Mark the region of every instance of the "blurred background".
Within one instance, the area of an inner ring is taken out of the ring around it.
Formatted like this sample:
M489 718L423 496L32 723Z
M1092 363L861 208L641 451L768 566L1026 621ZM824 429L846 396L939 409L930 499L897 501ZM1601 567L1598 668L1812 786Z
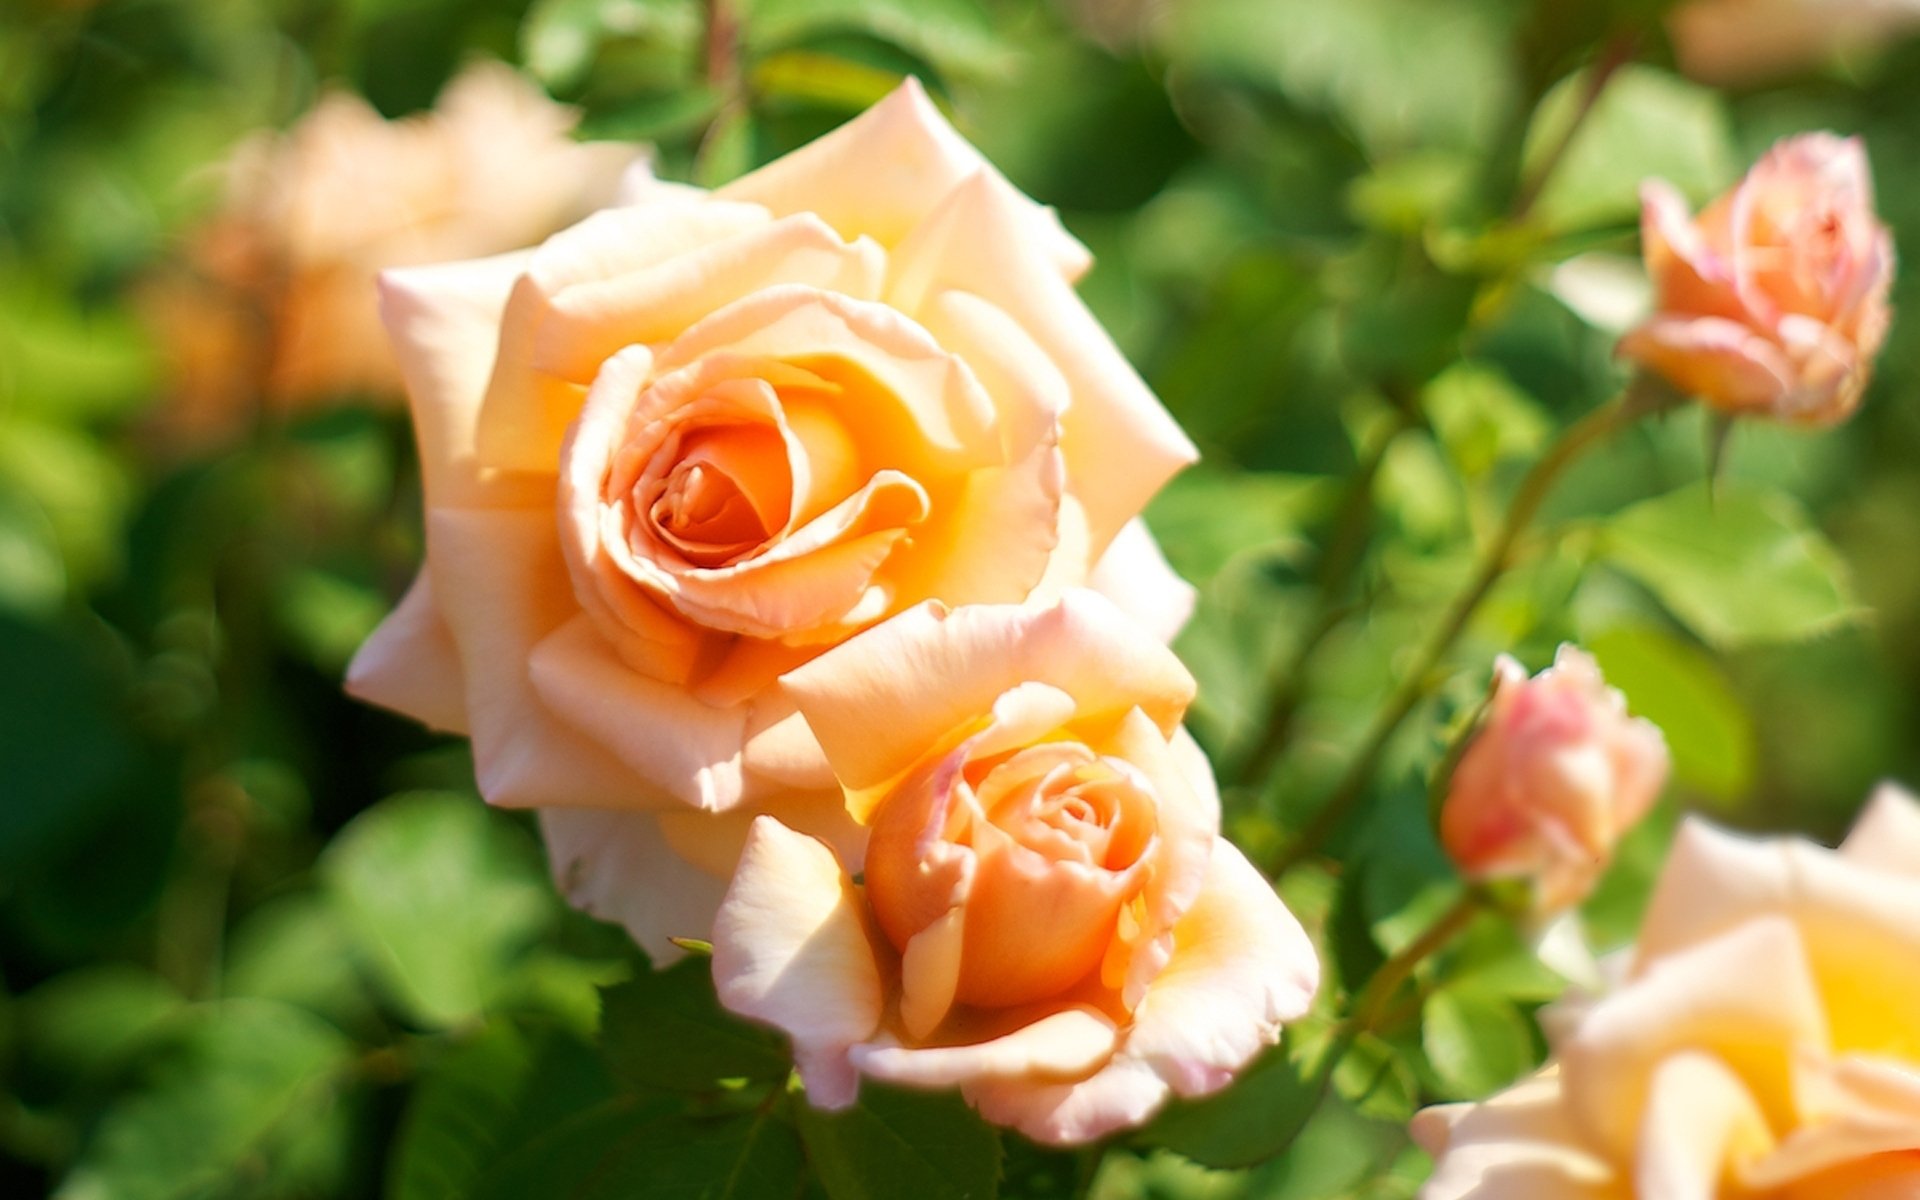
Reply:
M969 138L1096 252L1083 295L1206 454L1148 513L1172 561L1203 593L1180 650L1203 686L1193 725L1229 784L1229 830L1259 857L1325 789L1529 462L1560 428L1619 389L1611 345L1640 303L1636 184L1658 174L1704 202L1783 133L1817 128L1864 136L1897 244L1920 248L1920 42L1903 37L1902 4L1508 0L12 0L0 12L0 1194L93 1198L550 1195L525 1148L569 1113L678 1087L669 1067L610 1068L589 1050L603 986L648 987L623 933L567 912L552 894L531 822L477 805L465 745L347 700L338 686L347 658L406 585L420 557L417 468L367 282L377 266L484 254L533 242L606 200L642 142L664 177L715 184L801 144L918 74ZM1877 779L1920 781L1920 343L1910 333L1920 282L1896 282L1894 331L1861 415L1830 433L1742 425L1715 454L1714 429L1694 411L1633 431L1580 465L1454 657L1455 677L1394 744L1361 846L1379 886L1310 873L1288 897L1364 968L1422 883L1446 872L1423 822L1427 771L1503 649L1536 668L1577 638L1674 744L1677 778L1663 811L1587 914L1601 940L1624 938L1675 813L1834 837ZM1099 1168L1103 1196L1405 1197L1424 1168L1398 1130L1416 1101L1486 1092L1531 1066L1538 1038L1511 1017L1546 996L1519 982L1464 1058L1418 1029L1283 1156L1250 1171L1210 1170L1137 1138ZM1004 1195L1065 1195L1075 1163L1009 1144ZM598 192L556 194L538 163L589 157Z

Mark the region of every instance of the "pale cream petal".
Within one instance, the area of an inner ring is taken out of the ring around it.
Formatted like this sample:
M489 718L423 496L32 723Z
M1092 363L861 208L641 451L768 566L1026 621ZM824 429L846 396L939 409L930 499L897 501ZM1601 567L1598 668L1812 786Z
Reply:
M1060 1146L1085 1143L1122 1129L1137 1127L1152 1117L1171 1095L1167 1083L1147 1065L1136 1060L1116 1057L1085 1080L1067 1083L1042 1083L1021 1079L980 1079L961 1084L962 1095L989 1121L1014 1128L1039 1143Z
M934 305L942 292L958 289L1001 308L1051 360L1069 385L1069 404L1061 419L1069 489L1085 507L1090 533L1090 552L1097 555L1173 474L1197 458L1197 450L1146 386L1067 282L1046 267L1021 217L1022 198L1004 181L981 171L959 188L895 254L886 298L912 315Z
M887 1039L856 1046L851 1055L861 1075L913 1087L942 1088L989 1080L1004 1080L1038 1086L1046 1082L1083 1079L1107 1062L1116 1046L1117 1032L1112 1020L1093 1009L1075 1007L1048 1014L1004 1036L976 1044L924 1047L905 1046Z
M1215 844L1205 887L1175 929L1175 952L1140 1002L1120 1050L1122 1057L1147 1063L1180 1095L1202 1095L1224 1087L1238 1070L1279 1039L1282 1023L1304 1015L1318 986L1321 968L1310 940L1273 889L1237 848L1222 839Z
M1851 862L1905 876L1920 878L1920 800L1898 784L1884 783L1876 789L1842 847L1842 853Z
M1631 1161L1639 1134L1639 1115L1646 1109L1659 1065L1675 1052L1694 1051L1718 1056L1742 1081L1770 1123L1780 1128L1792 1124L1794 1063L1800 1053L1826 1051L1827 1025L1800 935L1790 922L1773 916L1751 920L1723 936L1657 960L1624 989L1596 1004L1558 1049L1570 1110L1596 1146L1615 1161Z
M1779 1189L1783 1192L1796 1184L1808 1189L1831 1172L1880 1156L1906 1156L1915 1172L1920 1172L1920 1061L1856 1058L1834 1060L1806 1055L1797 1084L1802 1125L1786 1134L1773 1154L1744 1166L1740 1181L1756 1190Z
M755 819L738 869L714 922L713 974L721 1002L733 1011L775 1025L791 1036L796 1064L813 1105L831 1110L853 1103L859 1081L848 1055L851 1047L872 1037L878 1028L884 1001L879 970L853 885L830 849L816 840L788 829L772 816Z
M1092 570L1086 585L1106 596L1153 635L1170 644L1192 616L1197 599L1197 590L1174 572L1144 521L1137 517L1125 524Z
M1638 1195L1649 1200L1715 1200L1739 1164L1765 1153L1773 1142L1765 1117L1739 1078L1714 1056L1700 1053L1679 1053L1661 1063L1654 1071L1648 1102L1643 1113L1634 1170Z
M1727 833L1697 820L1688 822L1677 837L1643 923L1637 962L1643 966L1676 950L1701 943L1757 917L1773 915L1790 920L1798 930L1826 1016L1832 1044L1840 1051L1882 1052L1911 1044L1915 1028L1911 998L1920 992L1920 875L1875 869L1851 857L1796 839L1753 840Z
M725 880L690 864L668 846L652 814L634 811L546 808L539 815L554 880L569 902L592 916L623 925L658 967L673 962L684 954L668 937L708 938L726 886Z
M474 261L390 270L380 275L379 308L405 377L413 415L427 505L468 507L523 503L524 490L496 477L476 454L476 427L500 335L500 323L510 290L526 269L531 254L522 252Z
M1414 1137L1436 1160L1434 1174L1420 1194L1420 1200L1636 1200L1631 1184L1583 1146L1566 1113L1557 1072L1552 1067L1481 1104L1450 1105L1421 1111L1411 1124Z
M739 805L746 792L742 758L748 712L745 706L718 708L703 703L681 688L637 673L622 660L585 614L579 614L543 639L532 651L527 665L534 692L550 711L613 753L636 775L631 807L658 808L666 797L711 812Z
M734 874L754 821L763 815L772 816L789 829L825 843L849 872L860 869L868 831L851 821L838 788L824 791L759 790L753 798L725 812L713 813L680 806L652 813L668 845L690 864L724 881Z
M745 764L749 772L783 786L804 790L838 789L837 782L814 735L790 697L778 689L770 687L754 696L746 735Z
M888 97L838 129L718 190L718 197L762 204L775 213L815 212L847 237L868 236L893 247L959 183L987 166L981 155L946 122L916 79L909 77ZM1023 198L1023 222L1032 227L1037 245L1051 271L1068 280L1077 279L1092 263L1086 249L1062 228L1052 211Z
M810 214L795 214L623 274L573 284L551 295L534 343L533 365L537 370L577 382L589 382L603 360L627 345L667 343L722 307L775 285L800 284L867 300L877 295L884 269L884 253L871 241L844 242L829 226Z
M843 784L853 791L873 787L909 768L939 742L989 710L997 697L1021 682L1045 682L1075 697L1081 720L1120 716L1138 706L1165 732L1173 731L1193 693L1193 680L1177 659L1099 596L1077 591L1050 608L980 605L946 612L938 605L922 605L881 624L783 677L782 685L806 717Z
M900 1016L909 1038L924 1039L946 1018L955 1000L960 980L967 910L957 905L915 934L902 950ZM856 1050L855 1064L860 1067L860 1055Z
M506 807L576 806L622 809L649 804L644 784L614 756L546 708L535 692L527 667L535 646L578 613L561 559L551 510L441 509L427 514L431 586L460 657L477 779L484 798Z
M603 211L543 242L527 263L524 276L514 284L497 325L499 350L486 385L474 442L487 464L535 474L555 470L567 428L577 414L590 379L562 379L535 369L534 361L546 322L552 317L553 298L569 288L638 271L769 223L769 214L755 205L717 203L703 197L668 196L647 204Z
M466 734L465 691L458 651L433 598L430 578L422 571L398 604L355 654L346 672L345 689L356 698L401 713L440 731Z

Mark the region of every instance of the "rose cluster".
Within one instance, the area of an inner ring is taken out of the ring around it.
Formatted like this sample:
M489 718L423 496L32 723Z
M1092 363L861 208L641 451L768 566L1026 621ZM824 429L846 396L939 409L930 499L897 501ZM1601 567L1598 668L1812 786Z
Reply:
M911 83L846 127L713 193L657 181L524 254L387 273L382 304L413 402L425 483L427 561L417 583L349 669L355 694L472 738L479 788L491 803L540 809L558 880L582 907L623 922L656 958L673 954L669 936L713 937L717 983L731 1006L788 1028L812 1097L824 1106L850 1103L855 1075L960 1087L987 1116L1060 1142L1143 1121L1170 1095L1216 1090L1305 1010L1318 980L1315 952L1274 892L1218 833L1219 803L1206 760L1179 727L1194 683L1165 645L1192 601L1137 520L1142 505L1195 451L1073 292L1090 259L1054 218L993 171Z

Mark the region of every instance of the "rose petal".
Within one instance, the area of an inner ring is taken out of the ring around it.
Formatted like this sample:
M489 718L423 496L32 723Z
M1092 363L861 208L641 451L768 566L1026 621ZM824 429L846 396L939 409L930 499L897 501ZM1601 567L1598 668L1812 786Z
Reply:
M1045 352L1068 383L1071 399L1062 419L1061 445L1067 461L1068 487L1084 505L1090 531L1090 553L1101 553L1118 531L1174 473L1197 458L1197 450L1141 380L1067 282L1048 269L1021 218L1023 198L998 177L980 171L955 191L896 252L886 298L908 314L918 314L950 288L968 292L1002 309Z
M489 802L508 807L572 806L631 808L640 782L619 760L551 712L536 695L527 667L535 646L578 613L560 555L551 510L441 509L427 514L431 586L461 660L476 771L481 793Z
M636 777L626 807L651 808L681 802L713 813L739 804L747 792L742 760L748 712L744 706L717 708L706 705L681 688L634 672L623 662L585 614L579 614L539 642L529 655L528 668L535 694L554 714L620 758Z
M1742 1080L1775 1128L1791 1127L1791 1086L1794 1057L1802 1049L1825 1050L1827 1027L1802 940L1792 924L1776 917L1750 921L1726 935L1658 960L1628 987L1597 1004L1558 1049L1570 1102L1580 1126L1616 1161L1633 1161L1639 1131L1638 1117L1646 1108L1659 1064L1676 1051L1691 1050L1718 1055Z
M907 611L784 676L781 684L806 716L843 785L855 791L874 787L912 766L932 746L991 707L996 697L1021 682L1046 682L1074 697L1081 720L1117 717L1138 706L1166 733L1174 729L1193 693L1192 678L1169 651L1141 637L1132 623L1096 593L1079 591L1046 609L978 604L949 612L929 604Z
M1319 985L1319 958L1301 927L1270 885L1232 844L1220 839L1215 845L1204 889L1174 929L1176 951L1140 1001L1119 1053L1148 1064L1181 1096L1203 1095L1225 1086L1237 1071L1279 1038L1282 1023L1305 1014Z
M1145 1124L1171 1095L1166 1081L1145 1064L1133 1059L1115 1058L1086 1079L1068 1083L1039 1083L1026 1079L977 1079L961 1084L962 1094L989 1122L1013 1127L1039 1143L1059 1146L1081 1144L1119 1130Z
M1620 342L1618 353L1663 375L1680 391L1710 399L1720 408L1772 412L1793 387L1793 372L1780 347L1742 324L1721 318L1658 316L1630 331Z
M356 698L401 713L440 731L466 734L465 687L457 649L433 598L428 572L420 573L396 607L356 652L347 670L344 688Z
M902 1085L925 1088L944 1088L994 1080L1036 1084L1051 1080L1078 1080L1091 1074L1109 1060L1117 1041L1117 1028L1109 1017L1092 1009L1075 1007L1045 1015L1005 1035L984 1042L954 1046L910 1047L885 1039L853 1047L852 1060L862 1075Z
M1137 517L1124 525L1096 564L1086 585L1106 596L1156 638L1171 644L1190 619L1197 601L1197 590L1174 572L1144 521Z
M725 880L695 868L667 845L653 815L644 812L546 808L539 816L555 883L571 904L589 914L624 926L657 966L668 965L684 953L669 937L708 938L714 917L725 891Z
M465 507L526 504L533 496L484 470L475 453L476 426L499 339L500 323L509 292L532 258L527 251L474 261L391 270L380 275L379 309L400 364L411 403L427 504Z
M986 166L983 157L954 130L929 99L918 80L910 76L885 99L831 133L724 186L715 195L762 204L775 213L816 212L847 237L867 235L892 248L960 182ZM1082 275L1092 262L1087 250L1061 227L1052 210L1023 199L1022 222L1028 226L1053 272L1070 281Z
M721 1002L734 1011L772 1024L788 1033L810 1102L828 1110L850 1106L857 1093L857 1076L847 1054L852 1046L871 1037L879 1025L883 1002L879 971L852 884L831 851L819 841L789 830L773 817L763 816L753 822L738 870L714 921L713 974Z
M1677 837L1643 923L1636 969L1645 970L1665 957L1772 914L1788 920L1798 929L1836 1047L1881 1050L1911 1040L1914 1024L1912 998L1920 989L1920 874L1867 870L1849 857L1799 841L1754 842L1690 820Z
M1842 847L1842 853L1852 862L1920 879L1920 800L1899 785L1884 782L1875 791Z
M1667 1200L1716 1200L1731 1165L1753 1158L1771 1148L1772 1138L1765 1117L1744 1085L1722 1062L1707 1053L1683 1052L1668 1058L1653 1070L1648 1101L1642 1116L1634 1168L1637 1194Z
M1428 1108L1416 1115L1411 1128L1414 1138L1438 1160L1433 1176L1421 1194L1422 1200L1619 1200L1630 1200L1625 1186L1606 1164L1581 1149L1579 1135L1568 1119L1557 1069L1550 1068L1485 1102Z

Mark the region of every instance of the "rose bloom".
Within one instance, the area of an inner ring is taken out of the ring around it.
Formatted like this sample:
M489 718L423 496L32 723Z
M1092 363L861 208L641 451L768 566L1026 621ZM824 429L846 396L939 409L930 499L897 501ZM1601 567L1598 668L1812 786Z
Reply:
M1618 352L1728 415L1764 415L1800 425L1827 425L1842 420L1857 408L1890 322L1888 298L1895 261L1891 234L1875 215L1867 161L1861 141L1822 133L1787 138L1773 147L1734 189L1691 220L1679 193L1659 180L1643 185L1643 252L1657 292L1654 316L1624 336Z
M828 1109L852 1104L860 1076L915 1087L956 1087L985 1117L1048 1143L1077 1143L1146 1120L1170 1097L1216 1091L1306 1010L1319 978L1316 956L1299 925L1248 860L1218 835L1219 801L1206 759L1178 724L1195 686L1176 658L1094 593L1074 592L1052 607L922 605L789 674L782 683L817 733L852 811L872 828L860 883L827 844L760 816L714 927L713 975L724 1004L786 1030L810 1101Z
M427 560L418 582L349 668L350 691L440 728L470 733L481 793L497 805L541 808L558 879L578 905L627 925L653 954L671 955L667 935L704 936L755 812L857 848L861 838L819 747L777 679L879 620L929 598L955 604L1020 601L1090 580L1121 590L1149 627L1170 633L1190 601L1135 514L1195 451L1072 291L1089 258L1048 211L1019 194L947 125L912 82L847 126L715 192L654 182L633 206L603 211L527 254L388 274L383 305L413 397L425 486Z
M1670 12L1667 23L1679 64L1687 74L1711 84L1751 84L1818 65L1845 52L1895 38L1920 25L1920 0L1691 0Z
M1648 813L1666 782L1670 761L1663 736L1649 721L1629 717L1623 694L1607 686L1591 656L1570 645L1562 645L1552 666L1529 680L1518 662L1503 655L1495 663L1495 687L1485 715L1453 771L1440 813L1441 843L1465 876L1478 880L1520 878L1532 881L1539 909L1561 910L1583 900L1606 867L1618 840Z
M622 173L638 156L633 145L572 142L577 115L501 64L481 61L449 83L432 111L390 122L352 93L330 92L286 133L259 135L243 143L227 165L225 194L218 211L186 246L185 261L152 281L139 297L163 351L169 355L177 393L158 417L163 432L188 442L231 432L262 401L290 410L353 395L377 398L401 393L401 373L379 322L375 276L383 268L468 258L520 248L614 200Z
M1884 788L1838 853L1794 839L1747 840L1694 821L1683 828L1652 901L1621 987L1598 1001L1572 1004L1548 1021L1557 1063L1488 1103L1428 1109L1415 1119L1415 1135L1440 1161L1422 1200L1655 1200L1724 1197L1746 1200L1909 1200L1920 1195L1920 821L1920 805L1902 791Z

